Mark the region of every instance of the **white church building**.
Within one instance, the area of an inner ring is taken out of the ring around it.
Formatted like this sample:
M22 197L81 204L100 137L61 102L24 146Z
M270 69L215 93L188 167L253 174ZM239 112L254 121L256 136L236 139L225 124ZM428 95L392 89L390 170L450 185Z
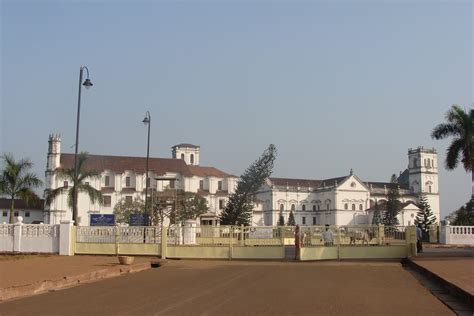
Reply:
M253 226L272 226L277 224L281 212L287 222L290 211L293 211L297 225L348 225L367 224L372 222L374 203L384 204L390 183L363 181L351 171L347 176L321 180L274 178L269 178L256 196L252 221ZM149 158L150 190L162 191L166 188L174 188L196 193L206 198L210 210L199 217L200 225L219 225L218 218L226 203L230 194L234 192L238 178L214 167L200 166L200 147L192 144L180 144L172 147L172 158ZM144 198L146 183L146 158L102 155L89 155L85 165L85 169L98 171L102 174L100 180L90 179L89 184L102 192L104 199L103 204L91 203L86 194L80 193L78 199L78 225L89 226L91 214L113 214L114 205L123 199ZM425 193L438 222L440 218L438 184L437 155L436 150L419 147L408 151L408 167L399 177L400 196L403 208L399 215L400 225L412 225L419 208L415 205L421 192ZM74 167L74 154L61 152L61 138L57 135L50 135L47 158L46 190L70 185L57 177L57 171ZM72 219L72 210L68 207L66 192L52 201L43 214L45 223L55 224L66 219Z

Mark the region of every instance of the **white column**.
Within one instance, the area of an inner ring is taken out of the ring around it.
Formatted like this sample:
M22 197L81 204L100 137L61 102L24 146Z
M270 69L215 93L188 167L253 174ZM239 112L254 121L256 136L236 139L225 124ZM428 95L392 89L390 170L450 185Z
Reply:
M185 221L184 232L184 244L196 244L196 227L197 225L195 220L187 220Z
M20 216L17 217L17 221L14 225L13 247L13 251L16 252L21 252L21 236L22 232L23 218Z
M73 232L73 225L74 221L72 220L64 220L60 222L59 241L59 255L73 256L74 254L72 242L73 240L72 236Z

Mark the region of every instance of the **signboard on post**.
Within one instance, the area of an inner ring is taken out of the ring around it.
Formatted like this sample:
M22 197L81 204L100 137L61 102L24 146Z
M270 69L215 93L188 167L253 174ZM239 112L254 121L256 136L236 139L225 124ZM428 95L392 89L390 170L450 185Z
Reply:
M145 216L141 214L131 214L130 216L130 220L129 225L132 226L145 226Z
M91 214L90 217L90 226L114 226L115 224L115 215L113 214Z

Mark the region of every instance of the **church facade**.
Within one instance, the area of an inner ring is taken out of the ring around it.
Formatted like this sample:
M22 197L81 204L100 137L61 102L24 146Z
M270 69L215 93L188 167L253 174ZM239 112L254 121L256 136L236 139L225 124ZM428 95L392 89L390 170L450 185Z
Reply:
M320 180L303 179L269 178L259 191L254 202L254 212L252 218L252 226L273 226L277 224L281 212L286 222L292 210L298 225L355 225L372 223L375 203L383 206L390 183L363 181L351 170L347 176ZM209 211L197 220L202 225L218 225L218 218L227 203L229 195L234 192L238 178L214 167L200 166L200 147L190 144L180 144L172 147L171 158L149 158L149 190L162 191L166 189L179 189L200 194L207 200ZM91 214L113 214L114 205L123 199L144 199L146 184L146 158L100 155L89 155L85 168L89 170L95 170L101 173L100 179L90 179L89 185L101 191L104 197L103 204L91 203L88 197L81 193L78 198L78 225L89 226ZM412 225L418 209L416 205L420 193L425 193L435 216L440 220L438 184L437 157L436 149L418 148L408 150L408 167L399 177L399 189L401 197L402 207L399 217L400 225ZM61 153L61 138L57 135L50 135L48 151L46 177L46 189L54 189L68 186L67 180L57 178L57 171L74 167L74 154ZM44 215L44 222L54 224L66 219L72 219L72 210L68 207L66 191L55 199L46 208Z

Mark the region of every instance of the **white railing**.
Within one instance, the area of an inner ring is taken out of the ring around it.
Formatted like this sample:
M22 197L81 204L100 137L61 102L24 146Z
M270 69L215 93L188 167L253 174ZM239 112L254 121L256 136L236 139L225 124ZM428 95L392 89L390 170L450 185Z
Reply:
M81 243L116 243L114 242L123 243L160 243L161 239L161 228L156 226L148 227L141 226L125 227L116 226L108 227L83 227L81 226L76 228L76 242Z
M398 245L404 245L406 242L406 227L402 226L386 226L364 225L358 226L304 226L300 228L299 239L301 247L345 246L368 246L383 245L387 246ZM286 236L288 239L288 232ZM296 238L296 232L294 234Z
M11 252L34 253L59 253L59 236L60 238L59 229L60 231L59 225L42 225L24 224L20 221L14 224L4 224L0 225L0 252Z
M470 245L474 245L474 226L442 226L440 230L440 242L444 244L449 244Z
M76 242L81 243L115 243L115 237L116 233L115 231L115 227L86 227L80 226L76 228Z
M10 236L13 237L14 231L14 225L12 224L0 224L0 237L6 237Z
M59 226L57 225L46 225L42 224L36 225L26 224L21 226L22 236L25 237L58 237L59 235Z

